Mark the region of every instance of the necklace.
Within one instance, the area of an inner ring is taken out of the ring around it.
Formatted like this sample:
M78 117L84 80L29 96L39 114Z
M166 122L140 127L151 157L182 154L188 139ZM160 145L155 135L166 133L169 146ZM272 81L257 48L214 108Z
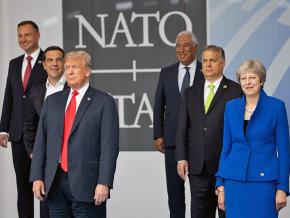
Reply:
M248 110L245 106L245 111L251 114L253 114L254 110L252 111Z

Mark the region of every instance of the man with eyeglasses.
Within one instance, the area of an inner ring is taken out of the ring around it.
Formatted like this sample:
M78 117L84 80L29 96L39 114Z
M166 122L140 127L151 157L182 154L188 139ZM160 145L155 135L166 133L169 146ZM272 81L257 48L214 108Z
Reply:
M193 84L203 79L203 75L201 71L201 63L196 58L196 53L198 45L198 41L196 37L192 32L186 31L182 31L177 35L176 42L176 54L178 61L177 63L161 69L160 75L155 95L154 114L154 145L157 150L164 154L165 158L165 166L169 209L170 211L170 218L185 218L185 199L184 180L180 178L177 172L177 163L175 160L176 132L178 116L184 90Z
M39 119L41 112L42 106L45 99L50 95L63 90L65 86L64 65L64 53L63 49L57 46L50 46L44 51L43 56L43 66L46 71L48 75L47 81L39 85L32 87L30 92L29 99L27 102L26 107L23 134L23 138L27 154L28 154L31 159L33 155L33 150ZM46 202L41 200L40 207L40 218L49 218L49 209Z

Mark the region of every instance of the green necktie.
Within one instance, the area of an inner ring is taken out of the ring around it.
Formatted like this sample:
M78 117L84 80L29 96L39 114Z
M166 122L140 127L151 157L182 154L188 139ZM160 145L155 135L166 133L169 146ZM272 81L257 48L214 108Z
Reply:
M205 104L205 114L206 114L213 99L214 95L214 87L215 87L211 82L208 87L210 88L210 91L207 97Z

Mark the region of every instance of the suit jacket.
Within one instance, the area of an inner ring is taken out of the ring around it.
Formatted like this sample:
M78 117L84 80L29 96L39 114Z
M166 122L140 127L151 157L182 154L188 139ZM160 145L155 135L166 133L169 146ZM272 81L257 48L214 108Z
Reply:
M28 100L25 103L25 113L24 120L23 135L23 139L28 156L32 153L35 140L36 134L37 129L43 103L45 98L46 92L46 80L44 83L31 87ZM64 89L69 87L65 85Z
M244 181L270 181L277 180L277 189L281 189L289 194L289 131L288 122L285 105L282 101L275 98L267 96L265 92L261 90L259 100L255 110L252 115L245 133L244 132L244 125L245 97L240 98L229 102L226 106L224 126L224 132L223 147L221 156L219 169L217 173L218 179L217 185L221 185L223 182L222 178Z
M207 114L205 114L204 101L204 86L205 80L204 80L185 90L185 96L181 108L178 124L176 154L176 160L187 160L189 164L189 173L196 174L200 174L205 164L208 173L215 174L217 170L220 154L222 147L224 110L226 102L234 98L240 97L242 93L240 85L235 82L228 79L224 76L212 101L209 107Z
M178 85L178 72L179 62L172 65L161 69L160 75L157 87L155 96L154 113L154 139L161 137L164 137L166 147L175 147L176 137L177 121L181 103L181 96ZM201 64L198 60L197 62L195 74L193 84L203 79L203 75L201 71Z
M21 73L22 69L22 63L24 58L24 54L10 61L9 66L8 75L7 79L2 112L1 120L0 125L0 132L9 132L9 140L13 142L17 142L22 140L23 129L24 117L24 107L26 99L30 90L31 86L39 84L45 82L47 78L47 74L43 67L41 61L43 53L44 52L40 51L39 55L34 65L29 78L26 90L24 91L22 83L22 77Z
M94 202L93 198L97 184L104 184L112 188L119 147L119 135L118 114L114 99L109 95L93 88L89 87L82 99L77 111L68 141L68 174L71 190L74 197L77 201L90 202ZM70 90L68 89L61 92L58 92L50 96L45 100L41 114L33 151L33 155L30 178L31 181L40 180L44 181L46 190L46 198L49 193L52 184L58 167L60 158L64 127L64 120L66 104Z

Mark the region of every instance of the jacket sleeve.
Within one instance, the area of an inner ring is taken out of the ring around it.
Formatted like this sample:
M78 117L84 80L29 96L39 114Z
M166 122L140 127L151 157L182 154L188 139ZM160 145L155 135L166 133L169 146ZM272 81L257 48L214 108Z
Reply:
M99 169L98 184L103 184L108 186L111 188L113 187L113 183L116 166L117 159L119 151L119 121L117 108L113 98L110 96L104 105L102 110L101 129L101 153Z
M223 185L224 185L224 181L222 177L219 176L219 172L222 167L224 162L227 158L231 150L232 146L232 140L231 131L229 123L229 114L230 112L228 104L227 104L225 109L224 120L224 124L223 141L223 145L219 163L219 168L217 173L216 174L217 179L216 182L216 187Z
M279 189L284 190L289 196L289 142L289 130L287 114L284 102L281 107L280 111L278 114L278 120L275 131L276 141L278 154L279 168L279 177L277 185L277 189Z
M31 99L27 100L29 101L25 101L25 112L24 121L23 134L23 138L27 154L29 155L32 153L34 145L39 118L37 112L34 107L31 101ZM31 94L30 97L32 97Z
M9 67L8 74L7 78L5 91L3 105L2 109L2 113L0 125L0 132L9 132L9 128L12 111L13 103L12 89L11 82L11 75L10 71L12 71L12 65L10 61Z
M40 180L44 181L44 175L45 163L46 155L47 135L47 118L48 98L44 103L41 115L39 120L39 124L37 130L34 146L33 150L33 154L30 173L30 181L32 182L36 180Z
M153 125L154 123L154 139L161 137L163 137L163 125L164 121L165 105L164 85L164 72L165 71L161 70L159 78L155 95L154 112Z
M189 120L187 108L187 89L186 88L185 93L181 106L179 114L177 129L176 138L176 144L175 157L176 161L183 160L187 160L188 148L188 138Z

